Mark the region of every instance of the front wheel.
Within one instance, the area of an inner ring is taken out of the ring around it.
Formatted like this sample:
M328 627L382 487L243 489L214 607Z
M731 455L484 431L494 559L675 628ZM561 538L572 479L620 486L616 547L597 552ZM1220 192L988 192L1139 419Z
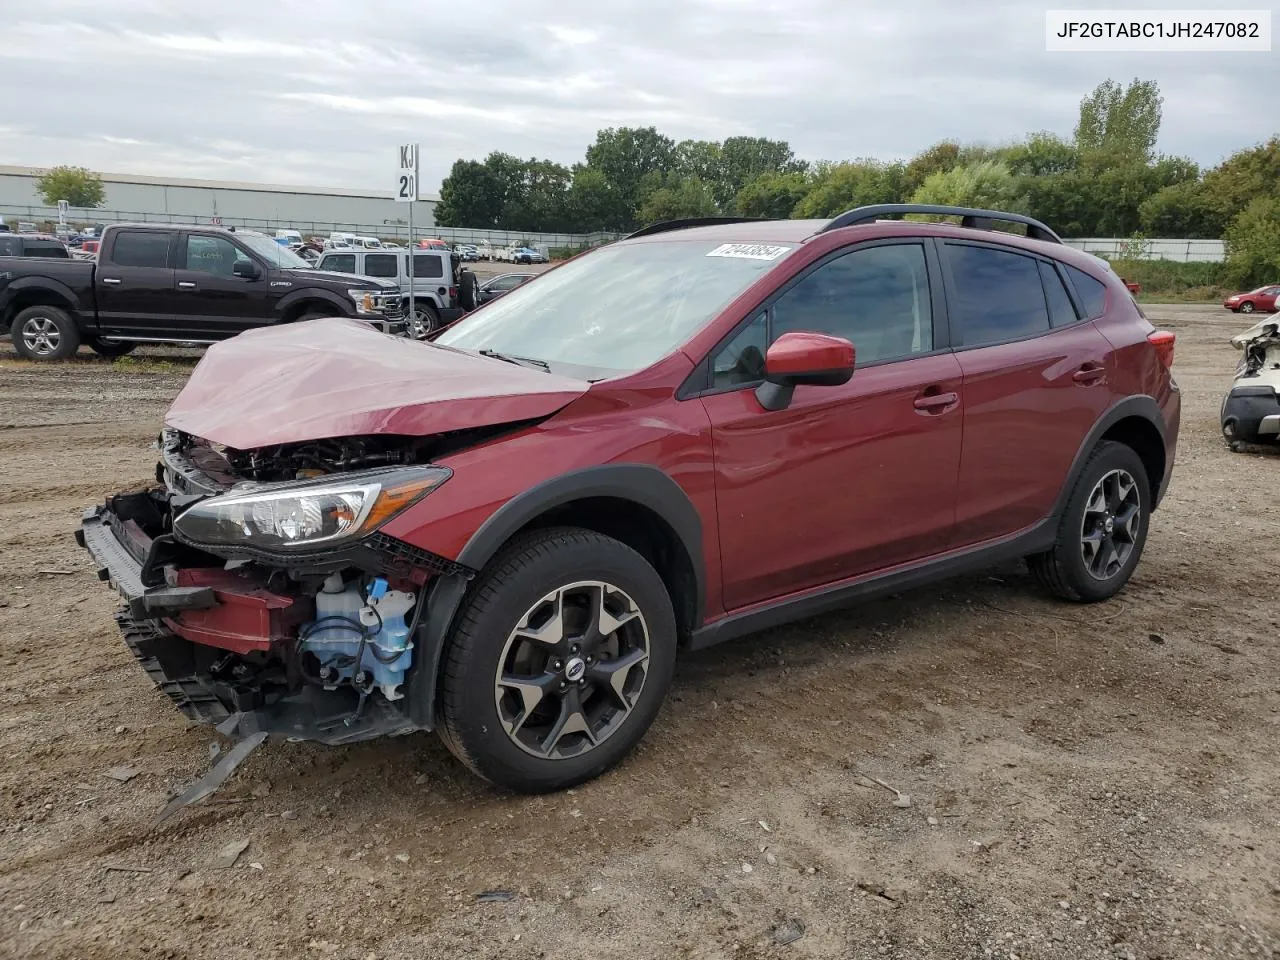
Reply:
M80 332L71 316L60 308L49 306L33 306L20 311L13 319L10 329L11 340L18 355L26 360L58 360L73 356L81 343Z
M471 593L449 643L441 685L440 730L447 747L474 772L495 783L520 792L535 793L564 789L599 775L623 758L643 736L658 713L673 674L677 630L671 600L659 575L645 559L625 544L597 533L574 528L541 530L516 540L490 565Z
M1251 302L1244 302L1239 308L1239 312L1247 314L1252 314L1255 310L1255 305Z
M1095 602L1111 598L1127 583L1139 561L1148 531L1152 495L1147 472L1141 458L1129 446L1111 441L1101 443L1089 457L1072 490L1059 523L1057 542L1052 550L1026 558L1031 571L1041 585L1060 598L1080 602Z

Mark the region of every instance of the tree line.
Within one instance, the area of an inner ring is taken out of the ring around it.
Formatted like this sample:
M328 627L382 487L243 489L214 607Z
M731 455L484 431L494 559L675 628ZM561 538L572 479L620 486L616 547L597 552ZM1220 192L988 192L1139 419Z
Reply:
M1253 267L1241 270L1241 276L1280 270L1280 136L1236 152L1214 168L1203 169L1192 159L1156 153L1164 100L1155 82L1136 79L1126 85L1108 79L1083 98L1071 138L1044 131L998 146L941 141L906 161L859 160L810 162L797 158L787 142L760 137L676 141L652 127L600 129L581 162L568 166L545 159L524 160L496 151L482 161L458 159L443 182L435 219L442 225L544 232L626 231L661 220L712 215L826 218L858 205L909 201L995 208L1032 215L1065 236L1223 238L1239 250L1246 246L1263 250Z

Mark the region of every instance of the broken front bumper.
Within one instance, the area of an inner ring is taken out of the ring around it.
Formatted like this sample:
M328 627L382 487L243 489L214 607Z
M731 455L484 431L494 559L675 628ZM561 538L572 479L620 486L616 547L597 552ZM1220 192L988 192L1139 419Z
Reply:
M242 737L261 732L289 738L338 744L421 730L396 705L372 696L362 704L353 690L323 690L313 686L264 692L263 685L239 682L247 663L266 662L275 644L291 642L299 620L310 614L296 609L295 599L272 591L250 579L220 568L183 569L170 562L183 548L166 536L149 537L138 518L167 501L160 493L125 495L84 513L76 541L89 552L97 566L98 577L118 592L125 603L115 618L126 645L158 688L192 721L215 725L228 736Z

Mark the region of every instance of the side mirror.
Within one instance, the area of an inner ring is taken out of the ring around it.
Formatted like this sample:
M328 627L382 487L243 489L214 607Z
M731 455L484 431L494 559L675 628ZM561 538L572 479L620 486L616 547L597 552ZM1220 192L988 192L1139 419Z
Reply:
M765 359L765 381L756 390L757 399L765 410L775 411L785 409L790 403L796 385L836 386L847 383L854 372L856 352L853 343L842 338L812 332L793 332L781 335L768 349Z
M260 271L256 263L251 260L236 260L233 265L233 273L235 276L247 279L257 279L260 275Z

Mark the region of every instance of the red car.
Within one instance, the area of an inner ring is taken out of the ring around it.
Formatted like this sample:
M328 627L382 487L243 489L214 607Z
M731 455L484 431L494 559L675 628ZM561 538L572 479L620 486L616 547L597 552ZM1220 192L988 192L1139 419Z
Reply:
M1152 328L1118 277L1028 217L945 207L893 205L856 209L829 221L689 221L657 225L568 261L423 343L389 337L342 318L246 332L210 348L166 416L155 489L116 495L85 515L78 537L126 602L118 616L126 641L152 678L189 715L241 736L257 732L336 743L434 729L464 763L485 778L524 792L563 788L602 773L635 746L660 710L679 648L696 648L999 561L1022 557L1052 594L1085 603L1112 597L1132 575L1173 467L1181 398L1170 372L1175 336ZM898 221L902 213L962 215L961 225ZM1026 224L1028 238L988 229L993 218Z
M1248 292L1233 295L1224 300L1223 307L1238 313L1269 312L1275 312L1280 309L1277 305L1277 300L1280 296L1280 285L1267 285Z

